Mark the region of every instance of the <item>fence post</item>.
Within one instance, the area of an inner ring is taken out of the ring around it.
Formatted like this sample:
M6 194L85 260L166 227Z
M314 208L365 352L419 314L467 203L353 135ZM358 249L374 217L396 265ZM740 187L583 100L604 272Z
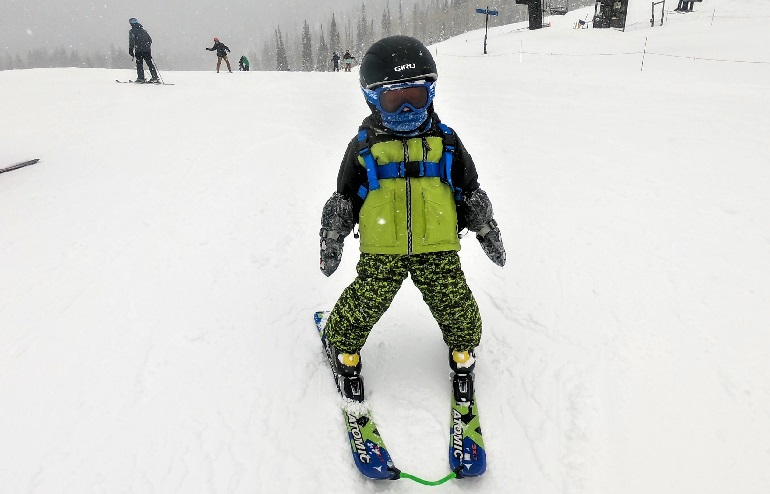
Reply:
M655 3L653 1L651 4L651 17L650 24L651 22L651 27L654 27L654 7Z
M665 0L661 0L657 1L653 1L651 4L651 17L650 21L651 23L651 27L654 27L655 22L654 15L654 10L656 5L661 4L662 4L661 17L660 25L662 26L664 21L665 11Z

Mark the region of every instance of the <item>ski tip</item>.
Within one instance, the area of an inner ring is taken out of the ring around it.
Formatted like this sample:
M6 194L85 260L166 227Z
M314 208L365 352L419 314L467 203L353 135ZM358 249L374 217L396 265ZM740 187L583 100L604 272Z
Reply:
M356 461L358 467L361 474L366 477L373 480L399 480L402 476L400 470L393 465L392 461L389 460L385 465L381 464L374 466Z
M460 463L458 464L455 458L450 457L450 466L458 479L480 476L485 473L487 466L485 451L481 448L468 448L471 449L475 449L472 454L466 454Z
M323 311L316 311L314 314L314 320L316 324L318 324L329 315L330 311L321 310Z
M486 469L486 463L474 465L469 468L463 465L461 465L453 470L454 473L457 479L469 478L478 477L485 473Z

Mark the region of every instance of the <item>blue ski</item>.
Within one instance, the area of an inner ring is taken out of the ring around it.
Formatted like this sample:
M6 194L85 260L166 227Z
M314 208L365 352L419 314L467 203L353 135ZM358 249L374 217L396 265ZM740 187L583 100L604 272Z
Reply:
M486 470L486 456L478 412L478 407L474 396L470 402L459 402L452 396L449 458L450 468L457 474L458 478L482 475Z
M325 311L319 311L314 314L314 320L319 335L339 393L345 403L342 408L344 418L354 462L361 473L368 478L380 480L395 480L400 478L400 471L396 468L378 431L370 409L366 402L359 402L351 400L345 397L342 391L339 377L336 372L330 346L325 337L324 329L329 312Z

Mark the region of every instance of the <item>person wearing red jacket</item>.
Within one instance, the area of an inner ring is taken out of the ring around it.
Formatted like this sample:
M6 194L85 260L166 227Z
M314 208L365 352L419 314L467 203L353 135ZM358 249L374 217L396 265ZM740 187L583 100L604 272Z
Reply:
M207 51L216 51L218 59L217 60L216 70L218 74L219 73L222 60L224 59L226 63L229 72L232 73L231 65L226 54L230 52L230 49L216 37L213 37L214 45L210 48L206 48Z

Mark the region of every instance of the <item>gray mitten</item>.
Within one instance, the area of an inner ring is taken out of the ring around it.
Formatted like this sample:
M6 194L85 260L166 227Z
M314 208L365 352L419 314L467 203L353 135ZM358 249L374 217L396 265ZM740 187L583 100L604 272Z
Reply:
M501 235L497 223L493 218L493 211L491 203L486 193L481 189L477 189L469 195L464 195L463 199L467 207L467 224L469 230L477 233L476 237L481 245L483 251L491 261L500 266L504 266L506 259L506 254Z
M490 260L499 266L504 266L506 261L506 254L501 235L495 220L490 220L487 226L488 230L483 236L480 231L476 236L484 252Z
M336 191L325 204L322 213L320 236L320 268L323 274L328 277L335 272L341 261L344 239L352 230L355 224L351 201Z

